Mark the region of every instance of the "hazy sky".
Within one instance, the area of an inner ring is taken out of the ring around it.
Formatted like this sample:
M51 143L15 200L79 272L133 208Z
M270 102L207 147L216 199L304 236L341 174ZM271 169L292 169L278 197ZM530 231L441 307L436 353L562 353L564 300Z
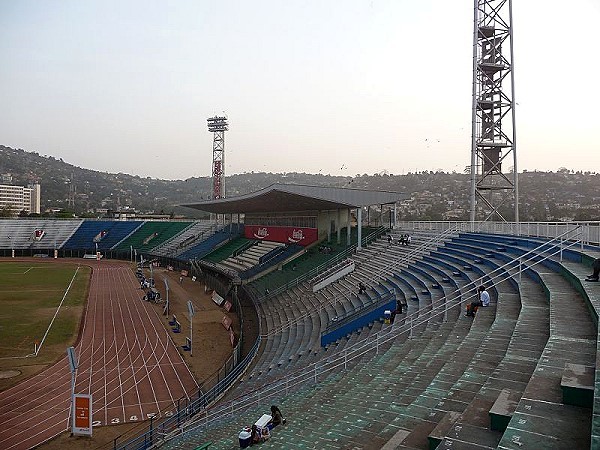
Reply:
M226 111L231 126L226 135L226 174L254 171L328 173L338 175L371 174L382 171L397 174L418 170L463 170L470 162L472 36L473 0L205 0L183 1L0 0L0 144L54 156L84 168L171 179L211 175L212 135L206 129L206 118ZM555 170L561 167L600 171L600 101L599 0L514 0L514 18L518 170Z

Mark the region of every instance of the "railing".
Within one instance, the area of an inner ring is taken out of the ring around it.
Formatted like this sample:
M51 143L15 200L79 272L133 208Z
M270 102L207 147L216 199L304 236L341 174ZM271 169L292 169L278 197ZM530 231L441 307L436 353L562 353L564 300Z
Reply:
M443 221L436 222L422 221L415 221L413 222L399 222L397 226L410 230L421 230L442 231L451 228L464 232L481 232L495 234L501 234L536 237L554 238L573 230L577 229L581 229L581 243L586 244L600 245L600 221L572 222L521 222L517 223L511 222L465 222Z
M230 421L232 416L257 405L271 404L273 400L288 394L292 389L309 383L316 384L327 374L336 369L347 368L348 363L373 351L378 354L380 347L402 335L408 334L411 338L414 329L425 324L433 318L443 315L463 302L476 297L477 293L466 297L458 290L434 302L432 308L406 317L402 323L398 320L392 325L338 352L332 349L333 355L329 357L311 364L270 383L262 388L223 404L207 409L187 423L182 424L174 434L166 438L170 440L177 437L177 435L198 432L222 421ZM531 268L557 255L561 255L564 250L581 244L582 229L578 227L567 231L484 275L468 283L463 289L476 288L485 280L490 280L496 284L514 277ZM540 258L539 251L546 255ZM458 293L453 299L449 297Z
M382 270L373 276L372 280L376 282L385 280L387 274L391 273L398 267L404 266L413 261L419 256L428 252L437 246L449 236L455 233L455 229L450 229L436 236L417 247L411 250L409 254L397 260L391 265L384 270ZM268 331L262 337L268 337L280 333L295 324L301 322L308 317L313 314L312 310L307 312L275 327ZM320 304L320 309L337 302L339 297L342 296L347 299L352 295L352 288L348 288L339 291L337 295L325 302ZM378 233L377 236L379 236L383 233Z

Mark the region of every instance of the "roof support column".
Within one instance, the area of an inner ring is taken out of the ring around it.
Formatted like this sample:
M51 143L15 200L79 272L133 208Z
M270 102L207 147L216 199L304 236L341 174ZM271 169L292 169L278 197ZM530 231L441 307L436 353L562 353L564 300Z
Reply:
M361 250L362 248L361 244L362 238L362 207L358 207L357 210L357 228L358 232L357 241L357 250Z
M331 242L331 219L330 215L331 211L328 210L327 213L327 241L330 242Z
M395 228L397 223L397 204L398 203L394 202L393 217L393 223L392 228Z
M336 219L337 239L337 244L340 245L341 243L341 210L339 209L337 209Z
M351 210L349 207L347 210L347 223L346 221L347 234L346 245L347 247L351 245Z

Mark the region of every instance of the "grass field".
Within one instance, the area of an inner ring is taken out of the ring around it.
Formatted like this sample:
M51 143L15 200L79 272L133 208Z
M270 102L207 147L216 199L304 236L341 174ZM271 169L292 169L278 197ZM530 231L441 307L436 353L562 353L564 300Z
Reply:
M21 371L21 376L8 379L0 379L0 389L5 388L64 356L67 347L74 344L88 291L91 268L82 265L77 271L77 264L59 264L51 262L1 262L0 264L0 371L15 370ZM64 300L37 357L23 358L34 352L34 342L41 342L64 296ZM67 292L72 279L73 283Z

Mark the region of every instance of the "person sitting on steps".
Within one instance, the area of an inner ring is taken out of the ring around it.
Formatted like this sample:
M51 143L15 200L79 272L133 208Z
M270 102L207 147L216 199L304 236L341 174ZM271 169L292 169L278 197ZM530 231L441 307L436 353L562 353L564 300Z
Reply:
M485 287L483 285L478 288L478 297L476 300L472 301L470 305L467 305L467 311L466 316L474 317L477 311L478 307L485 307L489 306L490 300L490 296Z
M272 423L274 427L280 424L285 424L287 419L283 418L281 411L276 405L272 405L271 408Z

